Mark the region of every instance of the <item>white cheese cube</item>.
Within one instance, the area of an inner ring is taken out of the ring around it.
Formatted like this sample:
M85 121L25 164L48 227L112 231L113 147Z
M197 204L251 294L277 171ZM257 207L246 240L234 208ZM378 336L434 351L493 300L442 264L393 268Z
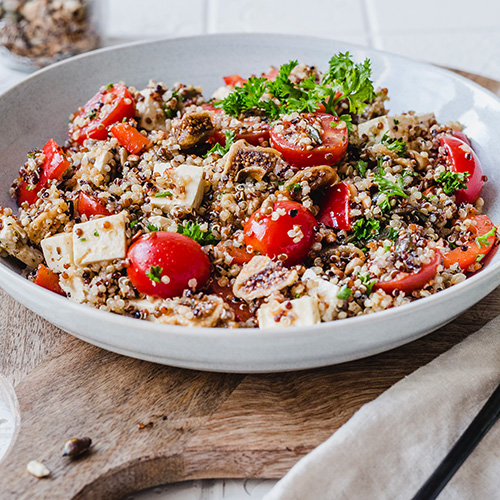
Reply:
M168 196L160 197L153 196L150 200L152 205L163 208L174 207L179 207L188 211L199 207L203 198L205 185L204 178L204 171L202 167L187 165L181 165L171 174L176 186L170 190Z
M45 238L41 241L41 245L44 257L48 268L55 272L60 273L64 271L74 264L73 255L73 238L72 233L61 233Z
M168 162L155 162L153 166L153 173L161 176L168 169L172 168L170 163Z
M316 297L320 300L332 305L344 304L342 300L338 298L338 293L341 291L339 286L321 278L311 269L307 269L303 275L302 280L306 286L309 294Z
M260 328L269 328L295 326L309 326L320 322L320 315L317 300L309 296L303 296L303 297L281 303L274 301L264 304L258 309L257 314L258 323Z
M62 289L66 294L68 298L75 302L81 303L86 300L85 285L83 279L79 276L75 274L74 270L71 269L60 275L59 283Z
M73 229L73 247L74 261L76 265L82 266L97 262L125 258L126 254L126 236L125 232L126 218L124 214L120 214L94 219L88 222L75 225Z
M155 226L158 230L162 231L177 232L177 222L173 219L157 215L148 217L148 224Z
M380 142L385 134L392 139L401 139L408 140L408 137L412 135L412 130L419 126L427 128L435 118L433 113L417 115L406 114L391 116L384 116L375 118L358 125L358 133L359 137L365 135L369 138L369 143L375 143Z
M98 169L100 172L104 172L104 169L113 158L112 154L109 150L105 149L98 155L94 163L94 167Z

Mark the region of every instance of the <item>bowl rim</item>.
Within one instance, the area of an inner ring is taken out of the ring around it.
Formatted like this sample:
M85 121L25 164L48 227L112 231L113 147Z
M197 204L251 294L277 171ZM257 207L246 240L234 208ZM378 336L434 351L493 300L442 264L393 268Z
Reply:
M198 327L160 324L99 310L84 304L77 303L55 294L36 285L14 271L0 259L0 281L11 280L22 287L27 287L31 295L54 301L54 305L79 314L85 314L99 321L110 322L117 326L132 327L139 333L146 330L156 333L160 336L191 338L196 339L201 336L214 340L219 340L237 336L241 340L255 339L264 340L271 337L273 341L304 335L303 327L259 328L241 328L235 329L208 327ZM235 34L230 33L174 37L164 37L147 40L134 41L105 47L69 58L37 71L0 94L0 100L18 90L40 76L57 68L73 64L79 60L136 47L151 46L160 43L181 43L187 40L219 39L225 42L235 38L252 40L258 38L263 38L279 40L283 43L287 40L308 40L312 42L329 42L364 52L369 56L372 53L390 57L391 60L400 61L429 69L464 86L487 95L500 105L500 98L492 92L473 81L448 69L385 51L351 43L315 36L256 33ZM312 325L307 328L317 334L327 333L335 337L337 331L349 327L355 328L360 325L370 322L384 323L405 314L418 315L419 312L424 311L432 304L443 304L465 293L470 288L474 288L487 279L489 274L500 275L500 262L490 263L482 270L458 284L434 294L397 307L364 315Z

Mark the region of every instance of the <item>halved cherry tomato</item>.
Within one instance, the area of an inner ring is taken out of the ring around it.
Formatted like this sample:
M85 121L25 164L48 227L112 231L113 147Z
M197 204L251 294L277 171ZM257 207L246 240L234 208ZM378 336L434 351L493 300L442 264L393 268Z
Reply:
M151 141L147 137L142 134L135 128L128 123L120 123L115 125L110 128L110 132L127 151L132 154L137 155L144 149L151 145Z
M244 248L235 247L232 245L228 246L221 243L220 242L217 246L219 250L220 250L230 256L231 260L230 264L235 264L242 265L250 261L254 257L254 253L250 253Z
M467 145L471 146L471 144L469 138L461 131L454 130L452 134L453 136L461 140L467 144Z
M469 176L467 182L467 188L456 191L455 196L457 204L464 202L469 203L474 203L480 195L484 184L483 173L480 161L470 146L456 137L448 136L444 136L439 139L440 146L445 149L447 162L449 164L451 171L461 173L468 172Z
M61 179L64 173L70 165L70 163L63 151L52 138L44 146L42 151L45 156L45 159L42 165L42 172L39 180L34 189L28 189L28 185L24 180L20 183L17 189L17 200L19 205L26 201L31 205L38 199L37 195L40 190L47 186L50 180L55 179Z
M127 254L130 264L127 270L128 276L132 283L139 292L156 297L167 298L182 295L184 290L193 288L198 289L202 288L208 280L210 273L210 262L208 257L203 251L199 244L187 236L171 232L158 231L149 233L138 238L130 247Z
M348 132L345 123L341 122L339 118L325 113L310 113L300 115L299 124L303 121L307 123L305 129L297 133L294 125L289 121L280 120L273 126L270 132L271 143L273 147L282 153L284 159L292 165L300 168L308 166L327 164L332 165L339 161L346 151L348 144ZM299 142L302 136L313 138L313 145L317 140L316 134L319 134L320 143L312 148ZM314 126L319 122L323 130L319 133Z
M320 212L318 213L317 220L329 227L349 231L351 228L349 200L350 202L350 191L347 182L342 182L327 189L324 198L319 203L320 207Z
M224 76L223 79L226 85L231 86L241 85L242 84L247 81L247 80L243 78L239 75L237 74L232 74L234 75Z
M390 294L396 290L399 290L407 294L425 286L437 273L437 269L443 259L440 252L436 249L434 259L430 262L422 266L418 272L410 273L402 272L394 279L387 281L379 281L374 285L374 289L381 289L387 293Z
M255 316L250 310L248 305L246 301L236 298L233 293L232 288L230 285L223 287L219 285L216 279L213 279L209 286L209 292L219 296L230 306L234 313L237 320L243 322L244 322Z
M115 123L122 122L125 117L127 119L135 117L135 105L133 97L125 86L121 84L115 84L101 90L76 112L69 126L69 134L72 139L81 144L87 139L103 140L107 138L109 127Z
M36 276L34 280L34 283L48 290L61 295L66 296L65 292L61 289L59 282L59 275L48 268L44 264L40 264L38 267Z
M265 214L258 210L249 218L244 228L244 238L246 244L262 254L274 259L285 256L284 264L291 266L302 262L308 254L315 239L315 229L317 222L311 212L300 203L293 201L279 201L274 204L272 214Z
M77 210L80 215L85 215L89 219L96 215L108 216L113 214L95 197L82 191L78 195L78 203Z
M470 228L471 232L471 239L467 244L456 248L450 251L443 256L443 261L446 268L450 268L453 264L458 263L462 269L466 269L479 260L483 260L485 255L489 253L493 247L496 238L494 229L495 227L491 220L485 215L478 215L470 217L472 224Z

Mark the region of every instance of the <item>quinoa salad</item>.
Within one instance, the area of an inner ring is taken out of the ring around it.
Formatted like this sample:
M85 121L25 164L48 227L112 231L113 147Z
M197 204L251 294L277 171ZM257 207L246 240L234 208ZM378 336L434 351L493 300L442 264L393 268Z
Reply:
M105 84L90 100L70 116L67 141L58 144L52 139L30 150L10 190L18 205L18 213L0 207L0 255L13 257L25 264L25 278L68 299L108 312L165 324L210 327L274 327L305 326L376 312L410 303L455 285L481 269L498 243L496 226L483 212L482 188L486 180L478 158L460 123L438 123L433 113L390 113L388 89L373 88L370 61L354 62L349 53L332 56L325 71L293 60L258 76L228 75L213 96L204 97L202 88L186 83L167 84L153 80L141 91L123 82Z

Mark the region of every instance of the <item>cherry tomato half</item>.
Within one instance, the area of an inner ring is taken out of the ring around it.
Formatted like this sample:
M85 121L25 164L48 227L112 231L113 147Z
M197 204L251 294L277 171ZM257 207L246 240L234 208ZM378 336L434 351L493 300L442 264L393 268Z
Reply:
M309 210L299 203L294 201L277 201L273 207L273 211L269 214L265 214L258 210L248 220L244 228L244 235L245 243L256 251L273 259L285 255L284 264L290 266L303 262L310 250L315 238L314 230L317 225L317 221Z
M115 123L122 122L124 118L133 118L135 115L135 105L133 97L125 86L121 84L115 84L107 87L100 91L93 97L81 108L74 114L73 119L69 126L69 134L72 139L81 144L87 139L103 140L107 138L109 127Z
M323 113L302 114L296 124L289 121L280 120L271 128L270 137L272 146L282 153L284 159L292 165L301 168L306 166L323 165L332 165L338 162L344 154L348 145L348 130L344 123L337 117ZM300 142L302 138L311 139L314 147L309 146ZM323 130L318 132L318 127Z
M246 248L242 248L231 246L224 245L222 242L217 244L219 250L227 255L231 258L230 264L235 264L242 265L249 262L254 256L254 254L247 252Z
M78 197L78 201L77 210L80 215L85 215L89 219L96 215L108 216L113 214L94 196L81 191Z
M176 233L159 231L149 233L138 238L130 247L127 254L130 264L127 270L129 278L138 291L147 295L163 298L168 298L182 295L183 291L189 288L199 289L205 285L210 275L210 262L208 257L203 251L200 245L189 237Z
M317 220L329 227L349 231L351 228L349 200L350 202L350 192L348 184L344 182L342 182L328 188L323 199L319 201L320 208L320 212L318 213Z
M430 262L422 266L419 271L412 273L401 272L395 279L384 281L379 281L374 285L374 289L381 289L389 294L398 289L406 294L409 294L414 291L425 286L437 273L437 269L443 259L440 252L436 250L434 259Z
M440 145L446 150L446 160L450 167L451 171L461 173L468 172L467 188L456 191L455 196L457 204L464 202L469 203L474 203L480 195L484 184L482 166L477 156L469 145L456 137L448 136L444 136L439 139Z
M491 250L496 237L494 229L495 227L491 220L485 215L477 215L470 217L472 224L470 227L471 239L467 244L456 248L450 251L443 256L443 261L446 268L450 268L453 264L458 263L462 269L467 269L470 265L482 260Z
M19 205L26 201L31 205L38 199L37 195L40 190L47 186L50 180L55 179L62 179L63 175L70 165L70 163L63 151L52 138L44 146L42 151L45 156L45 159L42 165L42 172L39 180L34 189L28 189L28 184L22 180L17 189L17 200Z

